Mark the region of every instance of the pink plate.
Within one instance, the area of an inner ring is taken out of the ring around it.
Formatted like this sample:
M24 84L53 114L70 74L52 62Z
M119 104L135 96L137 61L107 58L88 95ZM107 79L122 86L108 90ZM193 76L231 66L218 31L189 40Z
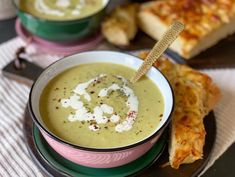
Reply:
M92 36L86 39L70 43L57 43L52 41L48 41L39 37L35 36L31 34L24 28L19 19L18 20L17 18L15 26L16 32L24 41L30 40L28 39L32 38L32 40L31 44L40 49L41 51L54 54L64 55L68 55L73 54L79 52L86 51L94 48L102 41L103 37L101 33L99 32L98 32Z

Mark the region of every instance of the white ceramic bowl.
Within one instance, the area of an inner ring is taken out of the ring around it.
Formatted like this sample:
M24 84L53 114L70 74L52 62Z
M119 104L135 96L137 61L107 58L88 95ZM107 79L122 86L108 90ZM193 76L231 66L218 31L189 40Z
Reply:
M77 65L89 63L105 62L124 65L136 70L140 67L143 61L134 56L118 52L102 51L93 51L91 52L85 52L69 56L56 62L51 65L42 73L34 84L31 90L29 100L29 110L32 118L51 147L62 156L78 164L91 167L100 168L109 168L123 165L135 160L148 151L156 142L170 121L171 114L173 110L174 100L172 90L167 80L160 71L153 67L150 70L147 75L158 87L163 95L165 106L162 119L157 129L150 135L144 139L131 145L115 148L107 148L102 149L82 147L77 145L72 144L58 137L51 132L43 122L39 110L39 100L43 90L50 80L63 71Z

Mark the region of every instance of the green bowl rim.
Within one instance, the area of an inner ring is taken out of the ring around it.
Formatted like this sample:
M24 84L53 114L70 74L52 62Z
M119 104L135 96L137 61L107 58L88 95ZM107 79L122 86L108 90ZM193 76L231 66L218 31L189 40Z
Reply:
M65 20L50 20L38 17L31 14L20 9L20 7L16 4L15 0L13 0L13 4L14 4L18 12L19 12L26 15L31 17L32 18L36 19L40 21L46 22L57 23L75 22L88 20L90 18L94 16L95 16L101 12L105 10L110 3L111 0L107 0L107 2L103 7L103 8L96 12L84 17L79 19Z

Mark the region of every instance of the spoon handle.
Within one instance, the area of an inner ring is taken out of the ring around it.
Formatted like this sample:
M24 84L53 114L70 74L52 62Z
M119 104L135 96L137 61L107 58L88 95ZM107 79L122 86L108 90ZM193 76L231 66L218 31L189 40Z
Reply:
M144 62L135 74L135 75L131 80L132 83L134 83L140 79L151 67L152 65L163 53L175 40L183 30L184 29L184 25L181 23L177 21L175 21L163 35L161 39L156 43L146 58Z

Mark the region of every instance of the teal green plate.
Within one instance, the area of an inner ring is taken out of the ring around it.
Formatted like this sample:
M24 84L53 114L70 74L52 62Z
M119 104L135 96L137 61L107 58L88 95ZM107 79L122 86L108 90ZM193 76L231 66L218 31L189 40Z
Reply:
M41 157L46 161L47 165L50 165L53 169L58 171L61 174L77 177L117 177L130 176L142 171L153 164L158 158L161 154L162 153L167 141L167 137L166 133L164 133L156 144L144 155L138 159L126 165L121 166L119 167L103 169L104 168L92 168L79 165L76 164L64 158L57 153L49 146L40 133L39 129L34 125L33 128L33 137L36 147L37 150Z

